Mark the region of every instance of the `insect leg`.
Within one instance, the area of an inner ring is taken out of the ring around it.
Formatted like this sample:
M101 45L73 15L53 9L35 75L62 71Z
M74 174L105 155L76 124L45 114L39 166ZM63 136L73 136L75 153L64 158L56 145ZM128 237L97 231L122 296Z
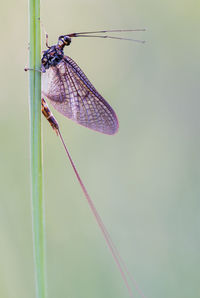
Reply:
M25 67L24 70L25 71L31 71L29 70L37 71L43 73L41 72L46 72L45 68L44 71L42 66L40 71L40 69L37 69Z
M43 97L41 100L41 110L43 114L50 124L51 126L55 131L58 136L59 127L58 123L50 110L45 100L44 99Z
M43 30L45 35L46 47L49 48L51 47L48 45L48 35L47 31L46 31L43 23L41 22L40 21L41 25L41 26Z

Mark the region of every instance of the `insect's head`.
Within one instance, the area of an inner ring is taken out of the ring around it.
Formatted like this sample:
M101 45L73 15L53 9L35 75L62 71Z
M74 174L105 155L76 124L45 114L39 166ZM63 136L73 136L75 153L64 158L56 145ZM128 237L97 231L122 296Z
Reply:
M61 48L62 50L65 46L69 46L71 42L71 38L67 35L61 35L60 37L59 35L57 46Z

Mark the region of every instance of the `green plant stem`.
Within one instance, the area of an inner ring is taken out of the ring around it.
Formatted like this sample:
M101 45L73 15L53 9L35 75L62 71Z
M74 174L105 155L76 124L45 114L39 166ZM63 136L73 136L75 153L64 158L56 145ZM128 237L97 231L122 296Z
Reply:
M32 216L33 238L35 268L36 284L36 298L46 298L46 289L45 266L45 230L44 211L43 192L42 185L43 181L42 166L41 134L41 74L38 70L41 64L40 59L41 52L40 31L40 0L29 0L29 35L30 41L29 68L34 70L29 70L30 100L30 112L31 156L31 178L32 210Z

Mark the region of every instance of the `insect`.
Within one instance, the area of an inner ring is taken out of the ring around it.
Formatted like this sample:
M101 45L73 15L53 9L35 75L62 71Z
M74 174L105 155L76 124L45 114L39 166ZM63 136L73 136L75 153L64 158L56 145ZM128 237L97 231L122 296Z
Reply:
M66 117L74 121L83 126L102 133L110 135L115 134L118 130L119 126L116 114L112 108L95 88L77 64L69 57L64 55L64 47L70 45L73 37L91 37L108 38L124 40L129 40L139 42L143 42L143 41L105 35L101 36L96 34L108 32L135 31L144 31L144 29L136 29L134 30L118 30L100 31L88 32L74 33L59 36L57 44L52 46L48 46L48 36L46 33L46 45L48 49L44 52L41 60L42 78L42 112L56 132L58 132L58 123L49 109L44 98L48 99L55 109Z
M113 242L99 214L92 201L71 157L60 131L58 123L49 108L44 98L48 99L55 109L66 117L86 127L99 132L110 135L115 134L118 130L119 126L117 117L113 109L95 88L77 64L69 57L64 55L64 50L65 46L69 46L73 37L91 37L108 38L124 40L129 40L143 43L143 41L105 35L101 36L95 34L110 32L133 31L144 31L144 29L138 29L134 30L117 30L101 31L74 33L59 36L57 44L52 46L48 46L48 36L46 33L46 45L48 49L44 52L41 60L42 82L42 98L41 105L42 112L52 127L60 138L77 178L89 205L102 233L128 290L130 297L134 297L127 277L131 280L140 296L144 298L143 294L129 273L123 260Z

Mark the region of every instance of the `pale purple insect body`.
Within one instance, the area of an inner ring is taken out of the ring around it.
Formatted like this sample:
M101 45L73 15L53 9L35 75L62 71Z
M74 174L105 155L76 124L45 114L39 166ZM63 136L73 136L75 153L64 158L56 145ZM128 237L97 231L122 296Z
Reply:
M138 29L134 30L120 30L100 31L75 33L59 36L57 45L48 46L48 40L46 43L48 49L43 52L43 56L41 60L42 66L42 95L50 101L54 108L66 117L86 127L99 132L110 135L115 134L118 130L119 126L116 114L112 108L107 102L99 93L88 79L84 73L76 63L69 57L64 55L63 51L65 46L69 46L73 37L94 37L107 38L144 42L142 41L118 37L93 35L96 33L114 32L129 31L144 31L144 29Z
M44 97L48 99L55 109L68 118L86 127L99 132L110 135L115 134L118 130L119 126L117 117L113 109L97 91L77 64L69 57L64 55L63 51L64 47L70 45L72 37L93 37L108 38L134 41L142 43L145 41L109 36L89 35L92 34L111 32L144 31L144 29L137 29L133 30L116 30L74 33L60 36L56 45L48 46L48 35L46 42L48 49L43 52L43 56L41 61L42 77L42 93L43 97L41 102L42 106L42 112L60 138L73 169L87 201L103 235L123 279L130 297L134 297L128 279L130 279L141 298L146 298L135 281L128 271L126 266L123 260L113 242L110 235L105 226L92 200L89 195L73 161L61 134L58 123L48 107Z

